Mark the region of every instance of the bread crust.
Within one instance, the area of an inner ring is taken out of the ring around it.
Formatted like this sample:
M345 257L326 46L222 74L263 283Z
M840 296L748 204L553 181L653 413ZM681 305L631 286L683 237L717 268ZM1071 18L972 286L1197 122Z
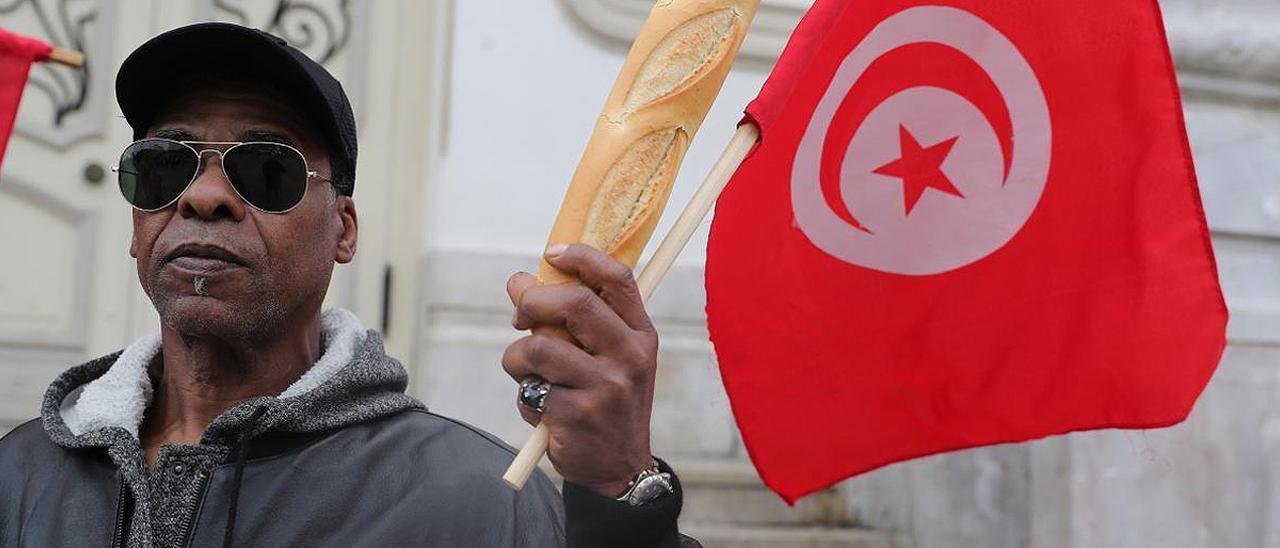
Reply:
M720 89L759 4L759 0L662 0L657 3L631 48L572 179L547 244L582 242L594 246L633 268L654 231L686 151ZM576 280L542 261L538 277L541 284L568 283Z

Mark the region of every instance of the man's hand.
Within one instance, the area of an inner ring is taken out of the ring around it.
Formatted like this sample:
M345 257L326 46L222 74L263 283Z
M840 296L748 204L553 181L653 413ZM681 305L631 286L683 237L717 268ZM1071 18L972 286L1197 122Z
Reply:
M531 424L546 423L550 433L548 455L553 465L566 480L613 498L619 495L632 477L652 464L649 427L659 340L646 312L630 268L592 247L579 244L549 247L546 258L551 265L580 279L583 285L538 285L534 276L523 272L511 276L506 287L515 308L513 327L523 331L538 325L563 327L578 344L542 333L523 337L508 347L502 361L504 369L518 382L536 375L553 384L542 415L516 403L525 421Z

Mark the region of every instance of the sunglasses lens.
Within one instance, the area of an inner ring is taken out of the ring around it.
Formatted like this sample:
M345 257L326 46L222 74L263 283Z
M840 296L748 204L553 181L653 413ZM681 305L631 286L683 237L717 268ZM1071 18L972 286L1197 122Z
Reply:
M199 160L192 150L177 142L157 139L147 139L133 143L122 153L118 170L120 189L126 200L139 209L150 210L162 208L173 202L190 183L198 167Z
M287 146L271 143L248 143L231 148L225 153L223 161L230 182L247 202L265 211L272 212L281 212L289 210L298 204L305 194L308 179L306 163L301 153Z

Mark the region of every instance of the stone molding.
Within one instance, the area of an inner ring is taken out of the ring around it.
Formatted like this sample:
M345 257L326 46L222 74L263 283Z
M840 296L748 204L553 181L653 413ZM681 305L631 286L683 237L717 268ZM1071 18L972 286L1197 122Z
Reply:
M1231 11L1179 7L1166 9L1165 23L1177 66L1184 71L1280 85L1280 3L1271 8L1237 9Z
M1226 9L1210 6L1194 5L1174 0L1165 0L1164 19L1178 70L1184 74L1183 85L1193 91L1280 103L1280 23L1280 3L1267 8L1260 4ZM596 34L623 45L630 44L652 5L652 0L562 0L579 23ZM745 58L768 62L776 60L795 26L811 3L803 0L764 0L740 53Z

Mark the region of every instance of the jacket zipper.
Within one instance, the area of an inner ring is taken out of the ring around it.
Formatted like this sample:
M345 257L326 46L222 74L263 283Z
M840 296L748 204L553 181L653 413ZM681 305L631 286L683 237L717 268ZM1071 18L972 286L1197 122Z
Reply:
M127 481L122 476L118 503L117 508L115 530L113 536L112 548L123 548L126 543L125 533L126 529L125 521L128 517L127 506L129 501Z
M191 546L193 529L198 510L203 503L204 493L209 478L209 474L205 472L198 472L196 477L197 481L197 496L185 519L181 530L182 546Z

